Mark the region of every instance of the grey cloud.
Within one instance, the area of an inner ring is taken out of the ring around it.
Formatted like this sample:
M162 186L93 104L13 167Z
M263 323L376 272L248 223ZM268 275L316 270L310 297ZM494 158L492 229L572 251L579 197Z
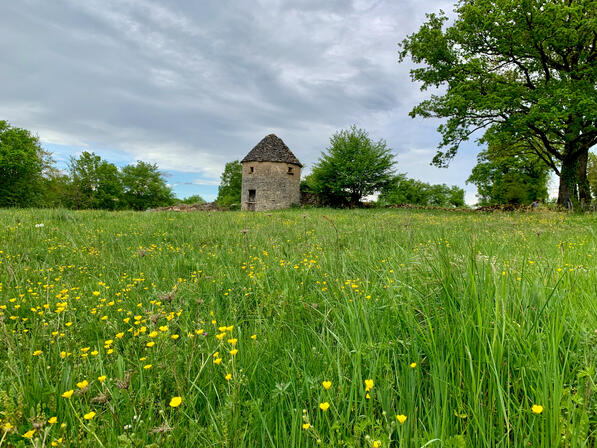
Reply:
M371 0L262 0L249 2L206 0L202 2L142 0L59 0L54 2L28 0L4 4L0 21L0 53L5 58L0 78L0 117L37 131L43 141L103 147L127 152L133 158L158 163L162 169L194 172L217 179L225 162L241 157L267 133L276 131L306 165L313 164L335 130L356 123L370 130L374 138L385 138L407 165L416 159L413 169L422 170L411 148L432 148L438 141L432 124L413 121L406 115L421 95L408 77L409 65L397 62L397 43L421 23L427 10L451 9L445 0L423 3L416 0L389 1Z

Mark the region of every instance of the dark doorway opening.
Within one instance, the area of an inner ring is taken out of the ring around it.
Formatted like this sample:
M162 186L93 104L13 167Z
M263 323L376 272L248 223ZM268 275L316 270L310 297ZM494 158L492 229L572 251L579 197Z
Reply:
M254 211L255 210L255 206L256 190L252 189L251 188L248 192L248 210Z

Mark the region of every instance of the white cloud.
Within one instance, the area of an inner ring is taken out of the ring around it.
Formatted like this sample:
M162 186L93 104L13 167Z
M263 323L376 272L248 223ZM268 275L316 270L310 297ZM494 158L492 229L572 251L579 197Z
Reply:
M305 165L313 165L335 131L356 124L369 130L372 138L384 138L397 154L400 171L429 182L455 183L463 186L474 160L474 151L463 152L448 171L428 166L439 138L435 130L436 122L409 119L408 111L429 92L422 94L410 80L408 63L398 64L397 43L421 24L427 11L450 10L452 1L439 0L423 3L416 0L386 1L364 0L263 0L249 3L218 0L161 2L142 0L65 0L58 2L30 0L5 4L0 19L0 51L3 56L3 69L0 73L1 117L38 133L43 142L82 148L115 157L124 163L138 159L158 164L162 170L194 173L207 185L215 185L226 162L243 157L263 136L273 132L282 138Z

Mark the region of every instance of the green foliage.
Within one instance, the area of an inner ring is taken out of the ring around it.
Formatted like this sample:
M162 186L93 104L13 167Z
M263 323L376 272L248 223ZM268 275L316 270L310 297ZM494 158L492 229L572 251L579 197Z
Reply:
M221 180L216 201L217 204L223 207L228 207L239 206L241 202L242 182L242 164L237 160L235 160L226 164L223 172L221 176Z
M27 130L10 126L6 121L0 121L0 207L14 206L23 207L39 205L41 201L43 189L43 172L50 159L40 146L38 138L34 136Z
M383 205L409 204L427 206L450 207L463 207L466 205L464 199L464 190L456 186L449 187L445 184L438 184L434 185L408 178L403 174L399 174L393 178L389 184L381 190L378 202Z
M579 181L578 162L597 141L597 48L595 44L595 0L550 1L540 0L466 0L456 4L456 19L447 27L448 18L444 13L427 15L427 23L401 43L401 60L410 55L414 63L422 65L410 71L414 81L421 81L423 90L442 86L442 94L435 94L415 107L410 116L448 118L438 129L444 138L433 162L440 166L447 164L453 157L462 141L467 140L474 131L484 129L483 142L514 143L524 141L561 177L559 202L587 198L587 191Z
M532 153L527 153L511 148L502 149L498 147L491 147L478 155L477 163L467 181L477 186L480 205L510 204L519 205L527 205L536 200L544 201L548 199L547 185L549 173L549 167L538 157Z
M589 156L587 170L587 178L590 185L593 197L597 198L597 153L590 153Z
M178 202L189 205L202 204L206 203L206 202L201 196L197 194L198 195L192 195L181 200L176 201Z
M56 172L44 178L43 183L43 199L41 205L48 208L72 208L72 201L73 197L72 192L72 183L71 178L67 175Z
M12 127L5 121L0 121L0 207L14 206L25 207L58 207L84 209L90 208L114 210L129 208L139 210L173 204L174 195L162 177L157 166L140 161L133 165L125 166L120 172L115 165L104 160L94 153L84 152L77 158L71 158L68 175L55 168L50 154L41 147L38 139L26 130Z
M145 210L152 208L171 205L174 201L174 197L173 193L162 176L157 165L141 161L137 161L136 165L128 165L122 168L121 176L124 194L123 197L129 207L135 210Z
M320 158L313 168L308 184L312 190L320 196L325 203L336 206L349 205L357 205L363 197L381 190L390 182L395 164L394 157L384 140L373 142L366 131L353 125L350 129L339 131L330 138L330 145Z
M72 181L72 188L71 197L74 208L81 209L86 209L91 208L112 210L126 208L126 202L123 201L123 195L124 191L121 177L117 167L113 164L101 159L98 155L85 151L77 158L71 158L69 169Z

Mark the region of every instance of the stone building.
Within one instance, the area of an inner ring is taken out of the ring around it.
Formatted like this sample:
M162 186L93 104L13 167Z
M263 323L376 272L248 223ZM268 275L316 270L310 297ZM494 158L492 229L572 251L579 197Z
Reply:
M302 165L282 140L274 134L270 134L261 140L247 155L241 162L242 166L242 191L241 196L242 210L260 211L287 208L294 204L300 204L300 172Z

